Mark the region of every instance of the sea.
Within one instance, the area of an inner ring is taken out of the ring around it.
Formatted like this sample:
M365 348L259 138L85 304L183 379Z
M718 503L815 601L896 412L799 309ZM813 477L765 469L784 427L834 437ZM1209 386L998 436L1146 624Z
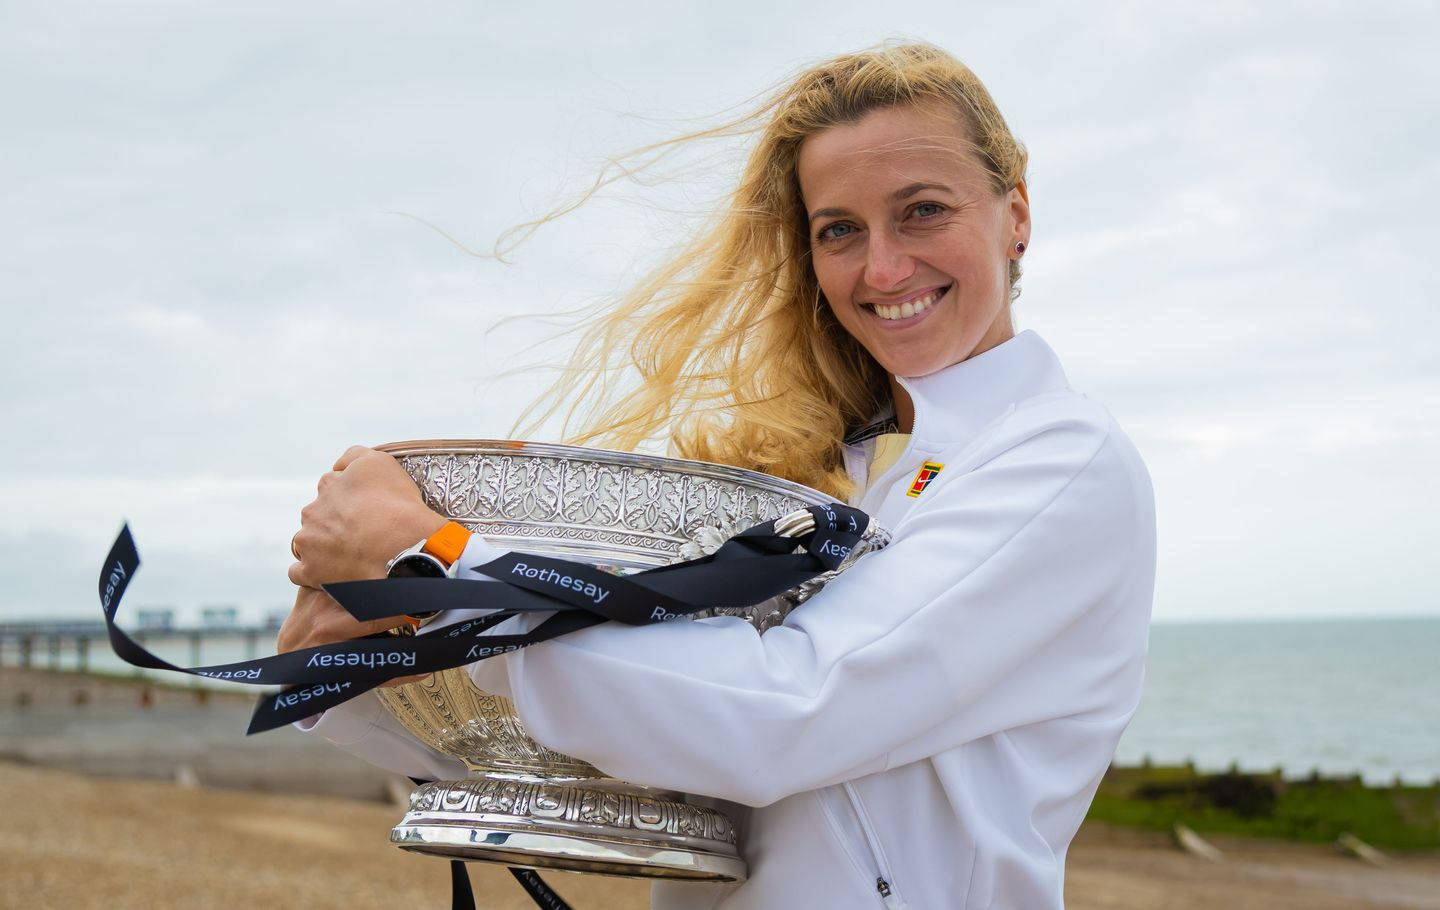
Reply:
M1288 776L1357 774L1370 784L1440 782L1440 618L1202 623L1157 623L1152 627L1145 685L1139 709L1118 745L1117 761L1123 764L1193 762L1199 769L1281 770Z
M1118 763L1193 764L1203 770L1281 771L1287 776L1358 775L1371 784L1440 782L1440 618L1411 619L1305 620L1185 623L1164 622L1153 625L1142 703L1117 748ZM200 663L215 664L251 657L243 640L231 638L204 642ZM112 672L137 672L110 653L104 641L91 644L90 669ZM150 646L158 655L176 664L190 665L190 646L182 640ZM160 679L234 689L246 687L156 671L143 671ZM58 667L73 667L74 654L61 653ZM273 653L272 640L261 640L258 654ZM39 649L36 664L47 666L47 654Z

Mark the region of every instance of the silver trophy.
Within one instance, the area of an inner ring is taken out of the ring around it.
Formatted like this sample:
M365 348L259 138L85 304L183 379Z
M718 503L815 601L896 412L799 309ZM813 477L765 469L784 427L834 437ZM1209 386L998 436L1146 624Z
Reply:
M417 740L462 761L470 772L465 780L428 782L411 793L409 811L391 833L391 842L410 851L466 860L617 875L722 882L744 880L747 871L737 849L735 827L723 812L687 801L684 795L614 780L581 760L546 749L528 736L509 699L480 691L463 667L432 674L421 682L376 690L383 704ZM806 507L832 501L818 491L768 475L714 464L577 447L494 440L431 440L382 445L414 478L429 508L480 533L501 548L581 561L621 574L706 555L739 530L776 518L778 533L799 536L814 527ZM872 524L842 566L756 607L704 611L693 615L740 615L762 633L860 556L886 545L889 535Z

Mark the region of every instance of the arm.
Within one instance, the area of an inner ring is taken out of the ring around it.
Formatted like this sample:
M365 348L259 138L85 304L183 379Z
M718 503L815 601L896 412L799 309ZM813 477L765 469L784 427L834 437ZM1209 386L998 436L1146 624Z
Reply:
M863 559L779 626L760 636L739 620L624 627L608 623L508 656L509 686L525 726L543 744L589 761L622 779L760 806L799 792L908 763L1002 730L1061 717L1126 715L1138 698L1153 581L1153 504L1142 464L1100 408L1094 420L1012 418L1006 441L974 467L942 476L897 527L891 548Z
M387 561L401 550L430 535L446 521L426 507L413 481L390 455L353 445L318 482L316 499L302 510L302 527L291 542L298 559L288 572L292 582L300 586L296 601L279 634L276 647L280 653L320 644L357 638L392 628L403 621L398 617L358 623L317 587L325 582L383 577ZM296 724L299 729L321 735L331 743L382 768L416 777L465 777L464 765L418 742L394 719L372 691ZM421 677L406 677L390 682L394 685ZM476 535L477 547L484 542Z
M320 735L335 746L382 768L413 777L450 779L466 777L464 764L435 750L417 740L387 711L374 692L368 692L295 724L299 730ZM325 641L344 640L394 625L399 620L379 620L372 624L358 624L323 592L302 588L280 637L280 651ZM490 690L504 685L504 670L499 660L476 663L468 669L480 688ZM473 535L463 558L469 565L487 561L495 551L478 535ZM522 631L531 618L521 617L496 626L486 634L511 634ZM447 623L464 621L468 615L452 615ZM387 685L411 681L423 677L404 677ZM438 626L421 631L425 635L444 626ZM476 584L495 583L485 578Z

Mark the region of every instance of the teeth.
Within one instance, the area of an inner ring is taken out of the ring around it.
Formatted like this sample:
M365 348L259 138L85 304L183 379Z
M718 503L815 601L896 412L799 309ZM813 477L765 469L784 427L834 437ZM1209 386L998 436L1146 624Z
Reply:
M874 311L880 318L887 320L897 320L911 317L924 311L936 302L943 294L946 289L941 288L915 300L896 305L876 304L871 305Z

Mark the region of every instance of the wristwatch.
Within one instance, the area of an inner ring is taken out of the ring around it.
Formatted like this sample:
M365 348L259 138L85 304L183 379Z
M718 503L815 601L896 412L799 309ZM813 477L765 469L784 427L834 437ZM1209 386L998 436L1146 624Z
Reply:
M429 537L404 550L387 564L386 578L455 578L458 567L458 561L470 539L471 532L459 523L450 521ZM406 625L390 630L393 635L413 635L436 614L432 612L408 615Z
M459 523L451 521L430 536L401 552L387 564L386 578L445 577L454 577L458 560L469 540L471 532Z

